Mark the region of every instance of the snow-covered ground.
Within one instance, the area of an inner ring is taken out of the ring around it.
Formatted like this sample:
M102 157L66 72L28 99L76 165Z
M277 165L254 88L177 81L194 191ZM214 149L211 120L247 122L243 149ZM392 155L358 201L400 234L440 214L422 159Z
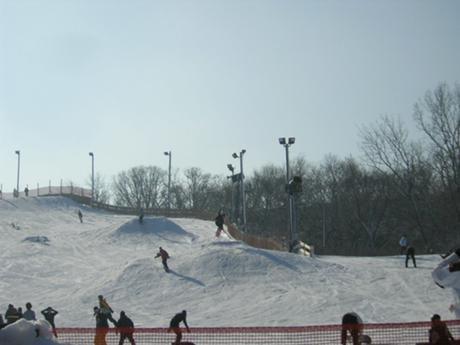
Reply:
M36 313L50 305L60 312L56 318L56 327L94 327L93 306L97 305L97 295L104 295L115 311L115 317L122 309L132 318L137 327L167 327L170 319L176 313L186 308L190 327L235 326L289 326L340 323L342 313L355 310L369 323L428 321L432 313L439 313L445 319L455 318L447 309L453 300L451 290L437 288L431 277L431 272L441 259L438 255L417 256L417 268L405 268L403 256L375 257L351 257L325 256L310 258L287 253L257 249L225 236L216 240L214 222L191 219L169 219L157 217L146 217L141 225L134 216L117 215L88 208L62 197L44 197L0 200L0 292L0 313L4 314L9 303L25 308L26 302L31 302ZM160 259L153 259L160 246L169 252L171 273L164 273ZM79 208L84 214L83 223L79 222L77 214Z

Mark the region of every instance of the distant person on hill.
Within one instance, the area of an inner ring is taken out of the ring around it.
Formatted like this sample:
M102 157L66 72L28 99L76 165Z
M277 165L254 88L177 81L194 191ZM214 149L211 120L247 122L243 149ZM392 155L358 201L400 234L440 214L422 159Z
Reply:
M96 305L93 309L94 311L93 317L94 315L96 322L96 329L94 341L94 345L107 345L106 338L106 334L107 334L109 330L108 319L107 314L101 312L100 307L99 309Z
M219 237L221 233L224 229L223 227L225 218L225 214L223 210L224 209L220 209L215 219L215 223L217 227L216 233L216 237Z
M405 267L408 268L408 264L409 258L412 258L413 265L416 269L417 265L416 267L415 250L415 248L413 246L409 246L407 249L406 254Z
M29 194L29 190L27 185L24 190L25 195L27 198Z
M177 314L171 319L169 329L168 327L168 332L174 332L176 335L176 339L174 343L173 344L179 345L181 342L182 336L182 332L179 325L182 321L186 327L188 333L189 332L190 334L190 330L188 325L186 321L186 317L187 313L186 310L181 311L183 312Z
M58 337L56 330L54 319L55 317L58 313L58 311L57 311L51 307L48 307L40 312L44 316L45 320L49 322L52 328L54 336L57 337Z
M14 304L9 304L6 312L5 313L5 318L7 322L7 324L11 324L18 320L20 318L19 315L18 310L12 305Z
M139 218L139 223L143 224L141 223L143 223L144 213L144 209L142 208L140 209Z
M25 320L34 321L36 320L36 316L34 311L32 310L32 306L30 302L29 302L27 303L26 304L26 310L23 315L23 317Z
M159 251L156 255L155 258L161 257L162 263L165 271L168 272L169 272L169 268L167 264L167 261L170 257L167 251L165 250L161 247L159 247Z
M429 344L444 345L448 345L452 343L449 341L455 341L447 326L441 319L440 315L434 314L431 319L431 328L429 331Z
M402 236L399 241L400 251L400 255L406 253L406 250L408 246L408 241L405 235L402 235Z
M100 295L98 296L99 304L99 310L102 314L106 315L107 319L116 326L116 321L112 316L113 310L103 296L104 295Z
M83 215L81 211L82 210L78 210L78 216L81 223L83 223Z
M341 342L342 345L346 345L347 341L347 336L349 332L353 345L367 344L371 344L371 338L367 335L362 334L363 328L363 322L361 318L358 314L353 312L350 312L343 315L342 319Z
M124 311L121 311L119 320L117 322L118 331L120 332L120 336L119 345L123 345L126 338L129 340L132 345L136 345L133 337L134 329L134 324L132 320L127 316L126 315Z

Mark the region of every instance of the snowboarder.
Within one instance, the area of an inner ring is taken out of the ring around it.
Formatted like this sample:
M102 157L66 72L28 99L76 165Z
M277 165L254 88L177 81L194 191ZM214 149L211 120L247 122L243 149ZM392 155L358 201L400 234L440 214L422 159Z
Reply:
M405 267L408 268L408 264L409 258L412 258L412 261L415 268L418 266L416 266L415 253L415 248L412 246L408 246L406 254Z
M169 268L167 264L167 261L170 257L167 251L165 250L161 247L159 247L159 251L156 255L155 258L161 257L163 266L166 272L169 272Z
M141 223L142 225L144 216L144 211L142 207L140 210L139 217L139 223Z
M171 319L169 328L168 329L168 333L172 331L176 334L176 339L174 343L172 344L179 345L181 344L182 335L182 332L179 326L180 322L183 322L186 327L188 333L190 333L190 330L188 325L186 321L186 317L187 313L186 310L181 311L183 312L177 314Z
M399 241L400 251L400 255L404 254L405 253L408 246L408 241L405 235L402 235L402 236Z
M431 328L429 331L429 344L444 345L449 345L451 341L455 341L447 326L441 319L440 315L434 314L431 319Z
M34 321L36 320L36 316L34 311L32 310L32 306L30 302L29 302L27 303L26 304L26 310L23 315L23 317L25 320Z
M54 336L57 337L58 337L56 330L54 319L58 312L51 307L48 307L40 312L44 316L45 320L49 322L52 328Z
M113 310L103 296L104 295L100 295L98 296L99 304L99 309L101 313L106 315L107 319L116 326L116 321L112 316Z
M81 223L83 223L83 215L81 211L82 210L78 210L78 216Z
M130 342L132 345L136 345L133 336L134 328L134 324L130 318L126 316L125 312L121 310L119 319L117 322L117 327L120 333L120 336L119 345L123 345L125 339L127 338Z
M223 226L224 224L225 214L223 211L223 209L220 209L215 219L215 223L217 227L216 233L216 237L219 237L221 233L224 229Z

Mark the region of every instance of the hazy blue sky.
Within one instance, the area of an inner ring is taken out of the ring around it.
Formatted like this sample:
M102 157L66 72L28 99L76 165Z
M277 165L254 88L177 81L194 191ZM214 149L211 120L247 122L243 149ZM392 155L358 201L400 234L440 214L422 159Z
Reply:
M202 0L166 1L144 0L0 0L0 183L5 191L11 191L16 184L16 150L21 150L21 187L60 183L60 179L83 184L92 170L88 151L94 151L96 171L107 178L136 165L156 165L167 169L168 159L162 152L172 150L173 168L201 167L205 172L227 174L226 163L239 164L230 155L246 148L245 170L249 173L267 163L284 165L284 150L278 143L279 136L294 136L297 140L291 149L292 157L303 155L308 161L319 162L328 154L359 157L359 126L373 123L382 114L401 116L406 124L412 124L413 103L444 80L451 85L460 81L460 1L386 1Z

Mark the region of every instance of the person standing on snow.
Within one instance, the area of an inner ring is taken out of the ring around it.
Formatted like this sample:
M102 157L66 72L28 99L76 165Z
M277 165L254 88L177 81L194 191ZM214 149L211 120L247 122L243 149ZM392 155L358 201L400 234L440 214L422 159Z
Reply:
M408 241L405 235L402 235L402 236L399 241L400 251L400 255L403 255L405 253L408 246Z
M169 272L169 268L167 264L167 261L170 257L167 251L165 250L161 247L159 247L159 251L156 255L155 258L161 257L163 266L166 272Z
M99 304L99 311L103 314L105 314L108 320L116 326L116 321L112 316L113 310L103 296L104 295L100 295L98 296Z
M93 317L94 315L96 322L96 329L94 341L94 345L107 345L106 338L106 334L107 334L109 330L108 319L107 314L103 313L96 305L93 309L94 311Z
M429 331L429 344L443 345L447 345L451 344L450 341L455 341L447 326L441 319L440 315L434 314L431 319L431 328Z
M219 237L222 231L224 230L223 227L225 220L225 214L222 209L220 209L215 219L215 223L217 227L216 233L216 237Z
M341 343L342 345L346 345L347 341L347 332L349 332L351 336L353 345L367 344L371 344L371 338L367 335L362 334L363 328L363 322L359 315L353 312L350 312L343 315L342 320Z
M47 307L47 308L41 311L41 313L44 317L46 321L50 323L51 327L52 327L53 333L56 336L54 337L58 337L56 330L54 319L58 312L51 307Z
M412 261L415 268L418 266L416 266L415 253L415 248L412 246L408 246L406 254L405 267L408 268L408 264L409 258L412 258Z
M119 345L123 345L125 339L127 338L130 342L132 345L136 345L133 337L134 329L134 324L130 318L126 316L125 312L121 310L119 319L117 322L117 327L120 333L120 336Z
M29 302L27 303L26 304L26 310L23 314L23 317L25 320L34 321L36 320L36 316L34 311L32 310L32 306L30 302Z
M78 210L78 216L81 223L83 223L83 215L81 211L82 210Z
M182 332L179 325L182 321L186 327L188 333L190 333L190 330L188 325L186 321L186 316L187 314L186 310L181 311L183 312L177 314L171 319L169 328L168 329L168 333L172 331L176 334L176 339L174 343L173 344L179 345L181 341L182 337Z

